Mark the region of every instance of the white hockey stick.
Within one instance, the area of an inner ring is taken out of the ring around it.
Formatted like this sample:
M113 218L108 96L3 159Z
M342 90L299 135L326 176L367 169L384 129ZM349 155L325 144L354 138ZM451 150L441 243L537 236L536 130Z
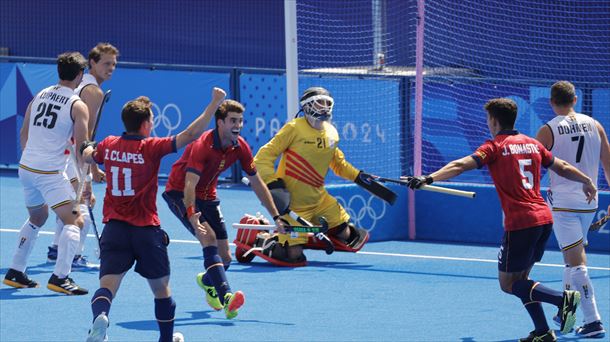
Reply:
M430 185L423 185L418 189L421 190L442 193L450 195L471 198L476 198L476 192L460 190L438 186ZM408 186L408 180L398 179L394 179L381 177L377 177L376 180L383 182L389 182L398 184Z

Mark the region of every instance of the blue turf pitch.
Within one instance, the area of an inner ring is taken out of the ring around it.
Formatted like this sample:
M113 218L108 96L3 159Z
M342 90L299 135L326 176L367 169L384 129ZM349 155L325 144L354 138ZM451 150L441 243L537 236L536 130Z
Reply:
M201 248L164 206L159 196L158 203L163 226L171 236L170 253L172 268L171 284L177 305L175 330L184 333L186 341L506 341L525 336L533 327L519 300L500 291L497 280L496 247L448 245L419 242L392 242L370 243L359 254L341 253L327 255L318 251L308 251L309 267L289 269L271 267L259 258L246 265L234 263L228 273L232 288L246 293L246 303L235 320L225 320L222 313L210 309L195 281L195 275L202 270ZM51 243L54 217L51 216L37 242L29 262L28 273L43 285L38 289L15 290L4 285L0 286L0 341L84 341L91 323L90 296L68 297L46 290L45 285L54 267L46 262L46 247ZM155 341L158 337L154 316L152 295L146 282L132 271L125 278L111 309L109 335L110 341ZM17 230L26 218L21 189L16 178L0 177L1 192L0 213L0 272L3 276L10 264L13 251L16 245ZM606 254L591 254L588 259L602 320L607 328L610 323L610 256ZM252 192L246 189L220 190L223 211L228 223L236 222L246 210L251 213L263 210ZM533 268L532 277L555 289L561 288L562 269L560 252L551 251L546 253L542 264ZM72 277L92 292L98 287L96 271L74 271ZM94 239L88 238L87 253L93 255ZM556 309L545 304L548 322ZM97 184L94 191L101 197L103 188ZM571 334L559 338L572 341L577 339ZM101 217L101 208L95 208L96 217Z

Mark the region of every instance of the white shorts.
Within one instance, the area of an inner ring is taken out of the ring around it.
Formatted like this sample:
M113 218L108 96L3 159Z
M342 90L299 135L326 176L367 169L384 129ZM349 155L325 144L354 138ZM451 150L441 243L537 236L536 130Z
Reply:
M593 221L596 212L585 213L562 211L552 211L553 221L553 230L557 239L559 246L562 251L569 249L579 244L582 239L582 243L585 247L588 243L587 234L590 226Z
M64 172L60 172L48 174L34 172L26 170L20 167L18 171L19 178L23 186L25 198L26 207L31 208L47 204L53 209L75 200L76 195L72 185Z

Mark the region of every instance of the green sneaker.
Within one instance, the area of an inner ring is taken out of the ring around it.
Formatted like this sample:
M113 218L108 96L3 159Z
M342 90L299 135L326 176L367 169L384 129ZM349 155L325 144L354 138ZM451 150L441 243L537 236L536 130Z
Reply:
M214 286L208 286L203 283L203 278L206 272L202 272L197 275L196 279L198 284L206 293L206 301L210 307L216 311L219 311L223 309L223 306L220 301L218 297L217 292Z
M242 291L238 291L233 294L229 293L225 294L224 301L225 305L224 308L227 319L231 319L235 318L238 314L238 310L245 302L245 297Z
M581 297L579 291L564 291L563 300L563 304L561 308L561 325L560 330L562 334L566 334L571 331L576 321L576 310L579 306Z

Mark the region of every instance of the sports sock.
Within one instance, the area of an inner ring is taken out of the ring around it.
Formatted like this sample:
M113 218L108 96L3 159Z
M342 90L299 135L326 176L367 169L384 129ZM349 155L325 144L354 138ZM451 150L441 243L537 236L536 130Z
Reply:
M521 299L524 306L531 318L534 324L535 328L535 332L537 335L545 333L550 329L546 320L544 311L540 302L534 301L528 301Z
M601 319L597 307L594 293L594 289L589 277L586 265L580 265L578 266L572 267L571 280L574 290L578 290L581 294L581 306L584 317L584 323L590 323Z
M538 301L553 304L559 307L563 306L563 292L556 291L546 287L539 283L532 280L516 280L512 286L512 293L521 299L524 303L532 301Z
M108 316L109 312L112 302L112 294L110 290L106 288L99 288L94 294L91 301L91 305L93 316L93 320L103 312Z
M31 253L33 247L40 231L40 227L33 224L29 220L25 221L20 230L19 235L17 248L13 257L11 268L16 270L20 272L25 272L27 261Z
M64 278L70 274L72 262L77 250L80 239L80 229L74 225L65 225L62 231L58 247L58 254L56 264L53 273L60 278Z
M58 246L61 233L63 229L64 224L62 220L61 220L59 216L56 216L56 227L52 245L57 246Z
M226 277L224 266L221 259L218 254L218 250L216 246L208 246L203 248L205 273L204 279L204 284L214 286L216 290L221 303L224 304L224 298L226 293L231 292L231 290Z
M174 328L174 323L176 304L172 297L158 299L155 297L155 314L156 318L159 328L160 332L160 336L159 341L161 342L172 341L172 337Z
M563 289L566 290L570 290L571 288L571 279L572 269L569 265L565 265L563 275Z
M79 207L80 212L83 217L84 221L83 229L81 230L80 235L80 239L78 248L76 254L79 255L83 255L87 235L89 231L91 224L91 219L89 211L88 206L84 204L80 204Z

